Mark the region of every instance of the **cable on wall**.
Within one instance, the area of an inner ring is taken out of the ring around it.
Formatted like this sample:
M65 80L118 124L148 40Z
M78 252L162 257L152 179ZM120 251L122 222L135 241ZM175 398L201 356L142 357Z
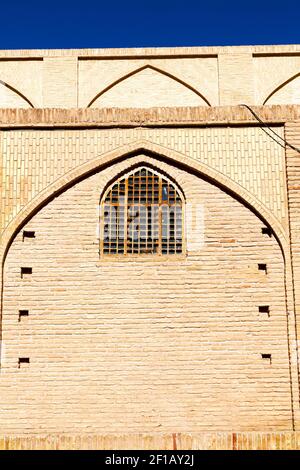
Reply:
M261 125L262 130L279 145L284 148L287 146L299 153L300 153L300 149L294 146L287 141L276 132L261 119L249 105L244 104L240 104L240 106L242 106L248 109L249 111L254 117ZM281 142L275 139L273 135L268 133L266 130L266 128L271 132L279 139L281 140Z

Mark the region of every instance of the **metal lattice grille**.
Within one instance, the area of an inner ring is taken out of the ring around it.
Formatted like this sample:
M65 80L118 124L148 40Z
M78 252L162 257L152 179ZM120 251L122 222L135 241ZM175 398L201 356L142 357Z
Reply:
M183 215L183 200L179 192L169 180L150 169L144 167L138 169L114 183L105 194L101 203L102 218L101 245L101 254L161 254L165 255L182 253Z

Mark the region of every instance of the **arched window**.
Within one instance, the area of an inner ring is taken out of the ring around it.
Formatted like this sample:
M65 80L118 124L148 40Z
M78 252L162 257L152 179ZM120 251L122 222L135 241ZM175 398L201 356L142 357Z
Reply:
M150 168L142 166L136 169L114 182L105 192L101 200L101 226L100 249L101 255L137 255L142 254L171 255L183 253L183 212L184 206L182 193L169 179Z

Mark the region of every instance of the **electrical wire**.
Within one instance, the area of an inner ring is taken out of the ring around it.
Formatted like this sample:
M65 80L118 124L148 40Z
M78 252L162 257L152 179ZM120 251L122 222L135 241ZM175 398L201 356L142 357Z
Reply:
M284 148L287 146L299 153L300 153L300 149L294 146L287 141L276 132L261 119L249 105L244 104L240 104L240 106L243 106L249 110L249 111L261 125L262 130L279 145ZM266 131L266 128L273 133L276 137L282 141L282 142L278 141L270 134Z

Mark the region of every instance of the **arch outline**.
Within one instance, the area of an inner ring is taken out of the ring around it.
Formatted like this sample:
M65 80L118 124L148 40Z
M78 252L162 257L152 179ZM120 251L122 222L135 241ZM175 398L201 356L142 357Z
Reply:
M130 72L118 79L113 82L102 90L91 100L87 106L87 108L91 107L94 102L101 96L118 84L146 69L150 69L176 81L182 85L187 88L198 96L211 108L211 105L207 98L196 89L179 78L168 72L149 64L143 66Z
M180 207L181 207L181 253L186 254L186 243L185 236L186 232L185 221L185 208L186 198L183 190L176 180L165 172L155 166L155 164L149 163L142 160L119 172L108 181L101 192L99 201L100 215L100 231L101 235L100 240L100 255L104 255L104 243L103 232L105 223L111 223L109 222L104 222L103 215L103 210L106 204L107 195L112 192L115 185L122 182L141 170L149 171L158 177L163 181L171 185L178 196L181 203ZM161 200L158 196L158 201L154 203L160 206L163 204L169 204L168 202ZM157 213L156 215L158 224L162 226L161 214ZM130 205L135 206L136 202L132 203L125 202L126 213ZM126 245L127 241L127 235L125 235L124 253L128 254ZM161 240L162 236L161 234L157 236ZM125 194L129 191L127 187L127 191L125 188ZM125 218L122 223L126 225ZM110 204L114 205L114 201ZM124 225L124 233L126 232ZM161 250L158 254L162 254Z
M65 174L54 181L41 191L29 202L24 206L10 223L6 227L2 233L0 247L0 253L2 264L10 244L15 235L22 226L36 213L51 200L77 182L87 177L92 173L125 158L129 158L140 152L143 152L156 158L179 164L187 170L192 170L200 176L206 178L213 184L230 193L236 198L240 200L268 225L271 227L284 255L288 252L289 245L286 232L281 224L268 208L251 193L239 184L227 176L204 163L186 156L182 153L147 140L138 140L128 144L124 145L98 156L92 160L84 163L70 170Z
M3 274L6 255L13 240L20 229L45 205L70 187L92 174L117 162L136 156L139 152L157 159L179 165L187 171L192 171L237 199L253 212L271 228L282 252L285 272L285 288L287 292L287 283L292 277L289 240L283 226L267 207L262 204L256 197L232 179L209 166L203 163L174 150L146 140L138 140L95 157L92 161L86 162L72 169L62 176L58 178L41 191L28 203L23 207L12 221L6 227L1 237L0 247L1 265L0 275L1 291L0 334L0 345L2 337L3 293ZM286 292L287 312L286 311L287 320L289 357L294 356L294 360L289 359L292 392L291 396L292 408L292 415L294 416L294 410L299 414L299 384L298 379L299 369L298 348L295 342L295 331L296 327L295 308ZM0 369L1 367L1 348L0 350ZM294 427L294 417L293 418L293 429Z
M5 82L0 79L0 85L1 85L7 88L13 92L15 94L21 98L26 102L28 103L31 108L34 108L34 106L30 100L23 94L17 89Z
M269 94L265 100L263 101L263 105L266 105L268 100L273 96L281 89L283 88L291 82L300 76L300 72L298 72L298 73L294 75L288 79L283 82L279 85L270 93Z

